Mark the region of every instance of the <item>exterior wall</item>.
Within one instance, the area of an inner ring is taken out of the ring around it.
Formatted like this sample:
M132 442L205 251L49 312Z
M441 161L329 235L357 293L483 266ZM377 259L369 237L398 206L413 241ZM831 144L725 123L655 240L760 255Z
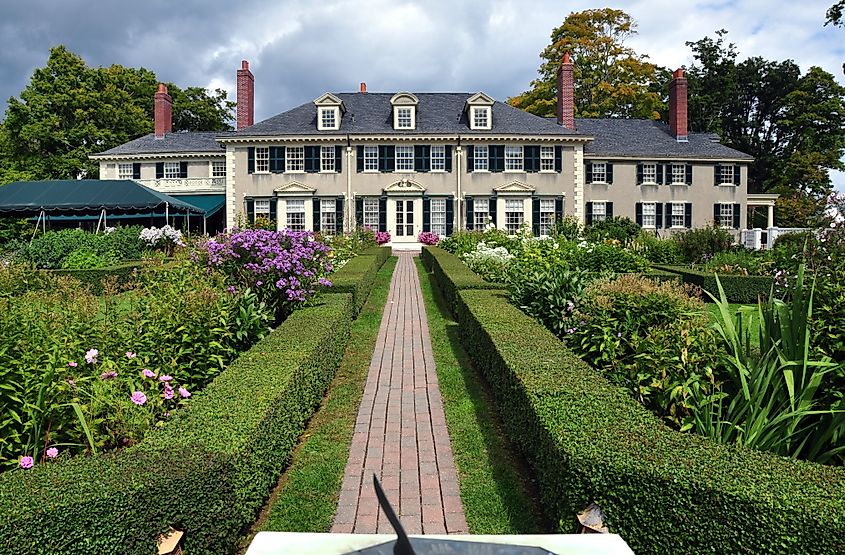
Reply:
M99 161L100 179L118 179L118 165L122 163L140 163L141 176L140 180L151 180L156 179L156 164L160 162L175 162L188 161L188 178L207 178L211 177L211 160L217 160L222 161L225 159L223 153L219 156L206 158L185 158L171 157L160 159L143 159L112 161Z

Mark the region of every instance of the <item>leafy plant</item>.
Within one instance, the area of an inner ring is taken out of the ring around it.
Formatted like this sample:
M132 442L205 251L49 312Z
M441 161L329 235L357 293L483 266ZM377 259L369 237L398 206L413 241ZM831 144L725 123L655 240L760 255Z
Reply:
M525 312L539 321L551 331L560 337L564 336L567 330L572 329L576 306L580 305L581 298L591 279L587 272L563 267L539 268L520 266L513 272L519 275L518 279L513 279L509 288L511 301Z
M733 243L733 238L729 231L718 226L714 226L690 229L674 235L672 238L676 243L685 261L689 263L701 263L712 259L716 253L729 250Z
M488 246L485 242L481 242L476 245L475 250L463 255L463 260L471 270L488 281L497 282L504 282L508 280L509 267L514 257L504 246Z
M615 241L626 247L632 240L640 235L643 227L626 217L616 216L592 223L584 228L584 235L587 240L593 242Z

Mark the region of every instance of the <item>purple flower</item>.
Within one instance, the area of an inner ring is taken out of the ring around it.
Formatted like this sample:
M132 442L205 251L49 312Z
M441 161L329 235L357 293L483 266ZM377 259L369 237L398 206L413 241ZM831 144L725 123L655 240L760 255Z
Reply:
M117 372L115 371L109 371L101 374L100 377L101 380L108 380L117 377Z
M169 400L173 399L174 395L174 393L173 389L170 385L169 383L166 383L164 391L164 399Z
M34 460L33 457L29 456L24 456L20 458L19 464L21 468L26 469L32 468L34 464Z
M263 285L263 281L259 280L257 281L256 281L255 285L260 287L261 286Z
M566 312L571 312L574 308L574 304L572 301L568 301L566 307Z
M168 375L163 375L159 377L159 380L163 382L168 382L172 380L173 379L172 376Z
M99 351L92 348L86 352L85 357L86 362L90 364L96 364L98 360Z
M191 397L191 393L185 388L183 387L179 387L178 391L181 397L183 398L187 398Z
M151 379L155 378L155 374L154 372L146 368L142 370L142 374L145 378L149 378Z
M332 282L325 278L321 277L318 281L320 285L324 286L325 287L332 287Z
M226 288L226 289L228 293L233 294L236 292L236 287L232 285L231 285Z
M566 331L567 334L570 334L575 333L576 329L575 327L571 327L573 328L568 328Z
M135 391L131 396L131 399L134 404L141 406L145 404L147 400L147 396L143 392L139 391Z
M68 368L69 367L77 367L78 365L75 361L71 361L67 363Z
M617 338L621 338L622 337L622 333L620 332L617 333Z
M128 359L133 359L137 357L136 353L129 351L128 350L125 354Z
M51 447L46 450L46 453L47 457L52 459L57 457L59 453L59 450L55 447Z

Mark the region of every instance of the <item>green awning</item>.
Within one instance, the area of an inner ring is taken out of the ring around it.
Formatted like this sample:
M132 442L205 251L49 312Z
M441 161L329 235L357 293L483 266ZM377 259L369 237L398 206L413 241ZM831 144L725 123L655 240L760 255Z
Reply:
M222 209L225 204L225 194L197 194L193 195L181 194L173 194L172 197L194 206L202 210L206 218L210 217L217 212Z

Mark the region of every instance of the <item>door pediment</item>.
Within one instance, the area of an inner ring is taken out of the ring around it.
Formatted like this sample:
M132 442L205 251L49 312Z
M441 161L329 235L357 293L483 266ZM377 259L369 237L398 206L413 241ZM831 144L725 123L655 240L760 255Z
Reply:
M494 192L498 194L531 194L535 192L535 188L525 183L518 180L514 180L494 189Z
M418 195L423 193L427 190L422 185L414 181L407 179L402 179L391 184L384 188L383 190L385 194L414 194Z

